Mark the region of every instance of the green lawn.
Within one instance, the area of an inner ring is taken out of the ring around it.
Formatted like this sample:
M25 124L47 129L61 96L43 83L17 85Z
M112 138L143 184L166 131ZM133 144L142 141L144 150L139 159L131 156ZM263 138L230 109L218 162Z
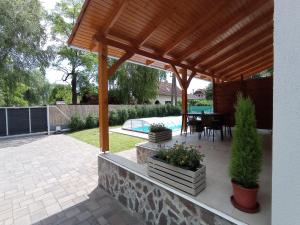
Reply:
M135 147L136 144L140 143L145 141L145 140L138 138L120 134L116 133L110 133L109 136L109 143L110 151L113 152L118 152L130 149ZM92 145L99 147L99 132L98 128L93 128L95 129L89 129L71 133L69 135L75 138Z

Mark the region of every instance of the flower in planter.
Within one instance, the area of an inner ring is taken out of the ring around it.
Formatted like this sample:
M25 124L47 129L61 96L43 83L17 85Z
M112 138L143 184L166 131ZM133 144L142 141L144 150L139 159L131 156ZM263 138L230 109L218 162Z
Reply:
M168 163L175 166L180 167L186 168L193 171L197 170L197 168L201 167L201 162L203 162L204 156L204 154L200 153L196 147L192 146L193 145L188 146L181 144L175 144L173 147L169 148L162 148L158 151L157 158L167 162Z
M153 123L155 124L151 124L150 127L150 132L155 132L153 133L157 132L161 132L163 131L170 130L166 127L165 126L165 125L161 123L156 123L158 124Z

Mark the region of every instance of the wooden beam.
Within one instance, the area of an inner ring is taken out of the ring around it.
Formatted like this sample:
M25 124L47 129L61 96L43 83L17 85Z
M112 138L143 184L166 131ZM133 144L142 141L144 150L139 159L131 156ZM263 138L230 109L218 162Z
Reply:
M273 53L273 45L270 45L263 48L258 48L252 53L250 53L247 51L243 53L232 59L225 61L227 62L216 67L212 67L212 68L216 73L221 74L226 73L227 71L232 69L241 64L243 64L256 59L257 57L262 56L266 54Z
M148 58L145 62L146 65L150 65L154 63L154 61L152 60L148 60Z
M100 151L105 152L109 150L109 131L108 110L108 74L107 53L107 47L104 43L100 42L99 41L98 48L98 87L99 109L99 135L100 147Z
M104 43L107 45L113 46L113 47L121 49L127 52L132 52L138 55L144 56L145 57L151 59L157 60L167 64L171 64L182 68L197 72L197 73L201 73L208 76L213 77L214 77L214 75L201 69L196 69L193 67L192 66L181 63L178 63L177 61L166 58L163 57L134 47L109 39L100 35L96 35L95 37L97 41L99 41Z
M114 9L110 16L103 27L101 28L101 32L103 36L106 36L109 31L109 30L116 22L119 18L122 13L126 7L128 2L127 0L121 0L118 6L114 7Z
M114 74L121 64L130 58L134 55L132 52L126 52L123 56L116 61L109 69L108 74L110 78L113 74Z
M200 18L196 20L194 19L195 22L182 32L180 32L179 36L175 38L175 40L170 41L170 43L165 47L163 52L161 54L164 56L168 54L169 53L184 40L194 33L196 31L202 26L206 23L219 11L227 5L228 5L228 2L227 1L223 1L223 3L218 5L218 6L207 12L209 13L205 14L202 14Z
M177 8L177 3L181 0L175 0L172 2L172 6L168 5L166 9L164 10L162 14L154 18L146 28L144 29L143 30L139 36L136 46L139 47L146 43L147 41L151 36L158 28L161 24L175 12Z
M221 76L226 79L227 78L233 75L238 74L243 74L244 71L248 69L264 63L267 61L267 62L272 61L273 61L273 55L268 55L258 60L255 60L241 67L237 68L237 69L223 75Z
M182 61L184 60L188 57L201 49L209 43L213 41L220 36L229 29L231 28L239 22L246 17L250 15L266 3L269 4L269 2L265 0L257 0L255 1L251 1L236 13L233 14L231 18L226 21L222 24L221 24L215 29L210 33L206 35L199 40L194 41L185 51L180 54L180 58L177 60Z
M250 36L250 37L258 35L263 31L268 28L273 27L273 10L270 11L270 12L261 16L235 33L224 40L220 42L210 49L203 54L202 54L195 58L191 64L195 66L208 59L216 54L232 45L246 36ZM262 27L266 27L264 29L260 28Z
M254 63L258 63L265 59L266 57L269 58L273 58L273 53L272 49L266 49L264 52L255 54L253 55L249 55L252 57L246 57L245 59L238 61L238 63L233 64L233 66L228 67L221 71L217 71L219 75L220 74L224 74L233 73L238 70L246 66Z
M188 103L187 94L187 87L188 89L187 80L187 71L185 68L182 72L182 104L182 123L181 134L183 130L185 132L187 132L187 115L186 117L187 109L187 101Z
M193 71L188 78L187 83L187 89L189 87L191 80L195 77L196 73L197 72Z
M245 42L235 47L221 55L220 55L213 59L203 65L204 66L208 68L212 68L224 63L224 61L228 60L232 58L237 57L236 58L243 53L248 52L249 55L252 51L252 53L259 49L266 47L264 46L269 46L273 44L273 38L272 34L268 34L267 36L262 36L261 39L252 39Z
M182 79L176 67L172 64L170 64L170 66L178 81L181 88L183 89L184 88Z
M265 69L269 68L273 66L273 60L272 60L261 63L255 66L253 66L244 70L239 73L231 75L232 76L223 77L224 80L235 80L239 78L241 76L239 75L244 75L244 77L248 76L249 75L253 75L264 70Z

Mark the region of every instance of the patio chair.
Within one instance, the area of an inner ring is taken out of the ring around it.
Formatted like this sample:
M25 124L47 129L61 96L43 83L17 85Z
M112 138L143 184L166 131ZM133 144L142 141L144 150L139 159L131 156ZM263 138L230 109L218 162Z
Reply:
M205 127L205 132L209 138L209 135L210 137L212 131L213 135L213 143L214 141L215 131L217 131L219 130L221 134L221 140L223 140L223 122L224 124L222 117L218 116L204 115L202 115L203 126Z
M198 139L201 139L202 133L203 132L204 132L204 136L205 134L204 130L205 131L203 123L203 121L196 121L196 132L200 134L198 134Z

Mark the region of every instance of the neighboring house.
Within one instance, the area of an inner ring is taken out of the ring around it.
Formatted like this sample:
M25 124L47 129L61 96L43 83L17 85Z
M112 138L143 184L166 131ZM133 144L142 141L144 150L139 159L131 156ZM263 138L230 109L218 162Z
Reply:
M171 104L172 92L172 83L168 83L167 81L164 81L159 83L159 87L158 94L154 101L152 102L155 104ZM177 100L180 101L181 101L181 97L182 93L180 88L176 87L178 89L176 90L177 96ZM202 97L196 96L198 95L188 94L188 99L202 99Z
M205 94L205 90L203 89L196 89L198 90L194 91L193 95L198 97L200 99L205 99L206 95Z

